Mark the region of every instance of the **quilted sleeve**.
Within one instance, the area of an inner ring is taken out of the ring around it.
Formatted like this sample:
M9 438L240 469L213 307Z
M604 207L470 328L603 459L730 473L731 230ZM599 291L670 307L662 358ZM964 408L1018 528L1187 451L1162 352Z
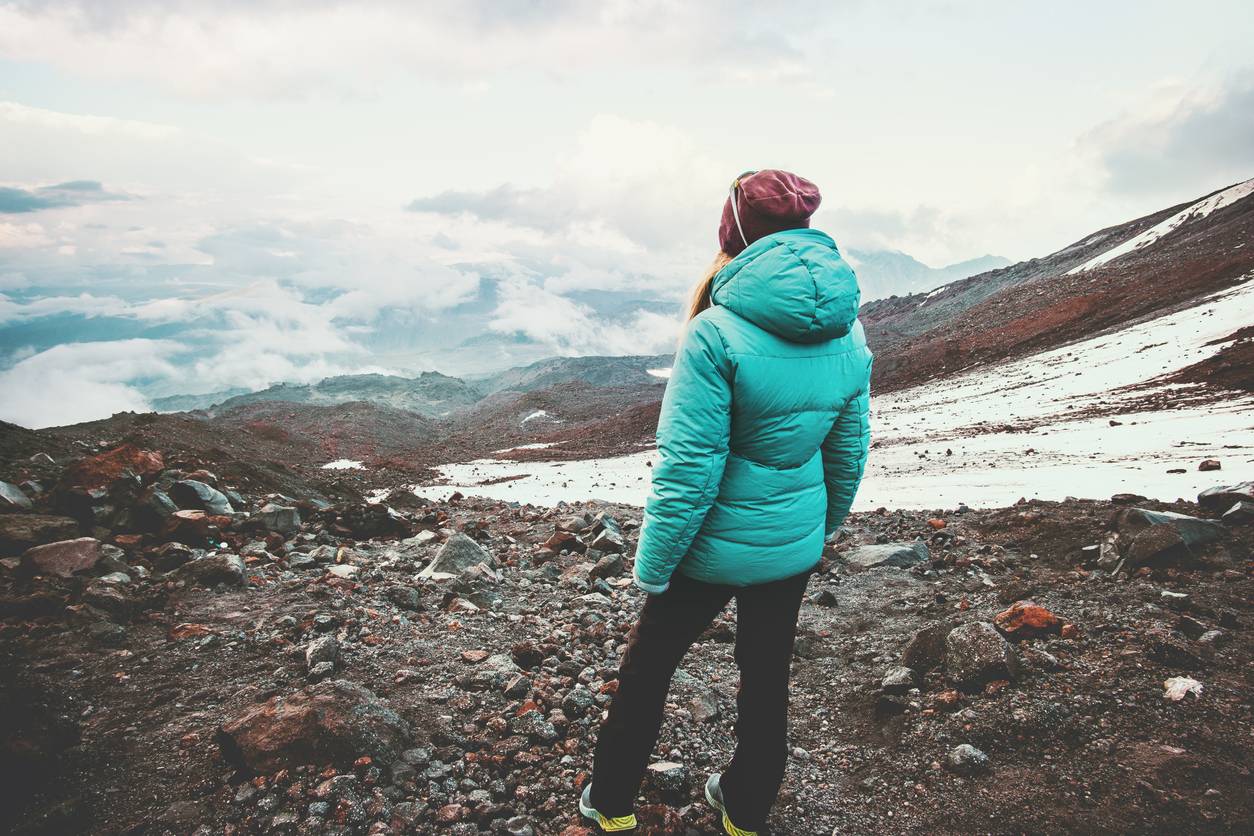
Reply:
M635 579L638 587L656 595L666 590L672 573L692 543L718 493L729 449L732 367L717 327L705 317L697 317L689 323L664 395L657 433L658 459L653 471L651 493L647 499L635 562Z
M865 468L870 442L869 407L869 359L868 362L867 383L843 407L822 445L822 454L827 494L827 509L825 533L828 537L842 525L852 505Z

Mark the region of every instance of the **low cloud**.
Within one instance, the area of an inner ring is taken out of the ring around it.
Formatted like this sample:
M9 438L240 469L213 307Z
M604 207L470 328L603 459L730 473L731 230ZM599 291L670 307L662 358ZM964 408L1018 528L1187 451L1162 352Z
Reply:
M101 418L120 411L149 409L147 400L130 382L140 378L165 378L179 374L172 357L185 350L178 343L166 340L135 339L63 344L21 359L0 374L0 419L31 428L62 425Z
M80 206L86 204L130 199L125 195L106 191L99 181L77 180L31 189L0 187L0 214L19 214L51 209Z

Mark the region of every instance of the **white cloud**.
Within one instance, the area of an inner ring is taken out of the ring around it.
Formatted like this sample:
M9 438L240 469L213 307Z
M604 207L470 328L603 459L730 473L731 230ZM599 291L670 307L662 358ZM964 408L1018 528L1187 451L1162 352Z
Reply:
M0 54L12 60L45 62L83 75L142 78L190 96L289 97L370 93L387 76L399 73L443 80L470 90L482 89L495 77L527 66L558 77L584 73L591 68L633 67L641 62L694 67L745 83L805 79L809 68L801 42L820 28L813 13L824 6L794 4L787 16L750 2L715 2L501 3L494 0L360 3L214 2L99 4L70 0L47 0L37 3L0 5ZM812 18L804 33L791 24L797 15Z
M100 418L119 411L148 409L147 400L129 382L141 377L172 377L179 373L171 358L184 348L171 341L136 339L64 344L19 360L0 375L0 419L31 428L61 425Z
M555 353L563 355L662 353L673 349L679 334L680 322L678 315L667 316L648 311L638 311L628 319L605 320L597 316L591 309L572 300L522 280L512 280L502 286L500 303L493 314L488 328L499 333L524 335L530 339L550 346Z

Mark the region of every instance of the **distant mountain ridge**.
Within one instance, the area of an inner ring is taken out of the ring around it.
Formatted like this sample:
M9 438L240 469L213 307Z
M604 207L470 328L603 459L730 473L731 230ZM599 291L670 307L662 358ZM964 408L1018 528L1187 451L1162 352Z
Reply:
M672 355L611 356L555 357L487 376L465 379L434 372L424 372L414 377L379 374L362 374L333 376L311 384L280 383L258 391L232 395L197 408L211 415L220 415L253 404L275 402L328 406L360 402L411 412L429 418L446 418L466 412L490 397L497 401L508 395L533 392L564 384L577 383L593 388L652 388L664 383L664 377L649 372L670 368ZM204 401L214 395L199 396L176 396L160 400L176 404L186 399Z
M1010 265L1010 260L1000 256L986 255L938 268L932 267L901 251L887 250L865 250L850 247L844 254L857 273L864 302L896 295L903 295L930 290L946 283Z

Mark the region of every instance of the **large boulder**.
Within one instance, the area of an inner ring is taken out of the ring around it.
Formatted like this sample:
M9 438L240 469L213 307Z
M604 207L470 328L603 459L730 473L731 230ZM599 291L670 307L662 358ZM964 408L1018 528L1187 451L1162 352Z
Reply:
M168 491L169 497L183 510L200 510L215 515L227 515L234 511L227 497L215 488L203 482L190 479L184 479L174 483Z
M40 544L71 539L80 532L78 523L70 517L34 514L12 513L0 515L0 555L14 555Z
M990 622L972 622L953 629L946 638L945 668L950 680L965 686L977 687L991 680L1013 679L1018 673L1018 658L1014 650Z
M75 573L92 570L101 559L103 554L101 542L95 538L83 537L33 547L25 552L22 557L22 565L29 571L40 574L53 574L63 578L71 578Z
M0 480L0 510L28 510L32 508L32 503L29 497L17 486Z
M217 738L224 756L231 763L263 773L305 765L333 764L346 769L359 757L368 756L385 761L395 760L410 742L411 726L385 702L366 688L344 680L324 681L287 697L277 696L260 705L250 707L221 727Z
M178 511L178 507L166 492L155 486L151 486L142 492L130 509L130 523L133 528L140 531L154 533L162 530L169 518Z
M164 462L161 453L142 449L130 444L124 444L105 452L80 459L68 466L62 475L60 484L64 487L90 490L108 487L120 479L144 481L152 479L164 469Z
M889 567L908 568L929 560L930 554L927 545L921 541L913 542L863 545L855 548L845 554L844 558L848 563L866 568Z
M1196 550L1227 537L1227 533L1223 525L1214 521L1201 519L1178 513L1145 509L1133 507L1120 510L1113 519L1113 526L1122 537L1135 538L1144 530L1153 526L1168 525L1175 529L1185 546L1190 550Z
M1204 509L1213 513L1220 513L1230 508L1236 503L1242 501L1254 502L1254 481L1230 485L1216 486L1201 492L1197 498L1198 504Z
M459 574L481 563L485 563L492 568L497 564L491 554L471 538L460 532L452 535L441 547L432 562L420 573L420 577L429 578L438 573L454 575Z

